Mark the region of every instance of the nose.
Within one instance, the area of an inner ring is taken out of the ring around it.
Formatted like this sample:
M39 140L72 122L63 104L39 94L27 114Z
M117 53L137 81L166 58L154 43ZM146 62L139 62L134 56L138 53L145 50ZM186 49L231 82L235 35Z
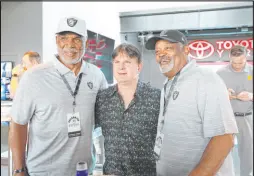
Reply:
M159 50L158 53L159 51L159 55L166 55L167 53L167 51L165 50Z
M68 39L67 41L66 39L65 46L66 46L70 48L75 48L75 43L73 39L69 38Z
M65 47L66 46L69 48L75 48L75 47L74 43L70 42L71 43L66 43Z
M125 64L124 63L120 63L119 66L119 67L120 70L124 70L125 68Z
M163 51L160 51L158 56L159 56L160 61L161 60L168 55L167 54L167 53Z

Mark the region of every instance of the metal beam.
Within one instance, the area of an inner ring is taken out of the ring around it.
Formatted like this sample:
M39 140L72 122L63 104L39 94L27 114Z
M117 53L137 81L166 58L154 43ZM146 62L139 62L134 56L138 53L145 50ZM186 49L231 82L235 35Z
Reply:
M253 8L253 3L252 1L250 2L235 2L224 4L223 3L219 4L215 4L203 5L192 7L184 7L176 8L178 7L172 8L164 8L152 10L133 11L131 12L120 12L119 15L120 18L131 17L145 16L160 15L168 14L183 13L199 12L206 11L223 10L232 9L249 8Z

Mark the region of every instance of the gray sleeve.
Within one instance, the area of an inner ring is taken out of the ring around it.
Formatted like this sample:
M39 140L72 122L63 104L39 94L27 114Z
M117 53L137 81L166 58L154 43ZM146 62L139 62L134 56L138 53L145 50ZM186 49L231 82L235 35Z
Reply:
M222 81L223 79L223 83L224 82L223 78L223 74L226 72L221 68L220 69L216 71L216 73L219 77ZM225 84L226 83L224 83L224 84Z
M23 125L27 124L32 117L34 113L35 109L34 96L33 96L36 91L36 90L32 75L28 73L25 73L20 81L15 95L13 101L13 103L10 114L13 121L18 124Z
M198 108L203 124L203 129L204 137L211 137L225 134L229 134L238 133L238 129L230 102L225 84L223 82L218 75L214 73L215 74L210 74L205 76L204 80L200 82L198 94Z

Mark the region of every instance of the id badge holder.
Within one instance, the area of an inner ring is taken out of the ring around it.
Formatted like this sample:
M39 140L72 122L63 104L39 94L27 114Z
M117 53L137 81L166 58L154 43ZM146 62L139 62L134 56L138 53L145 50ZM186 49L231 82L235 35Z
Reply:
M164 137L164 134L159 131L158 132L156 138L154 150L154 153L157 160L159 160L161 151L161 149Z
M80 116L79 112L75 112L77 113L68 113L67 116L67 120L68 132L68 136L69 138L81 136L81 129Z

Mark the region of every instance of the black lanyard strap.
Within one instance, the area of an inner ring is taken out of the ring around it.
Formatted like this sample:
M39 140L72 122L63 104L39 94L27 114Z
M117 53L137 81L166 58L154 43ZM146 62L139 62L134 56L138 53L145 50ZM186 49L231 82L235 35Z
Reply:
M74 99L72 106L73 104L73 112L75 111L76 101L76 96L78 93L80 85L82 78L82 73L79 74L78 82L77 82L74 92L72 90L69 84L64 75L60 74L61 73L57 70L59 73L61 77L67 88L71 94L71 95Z
M170 87L169 93L168 94L166 98L164 96L164 105L163 112L163 116L165 116L166 111L169 101L170 98L177 82L178 78L180 74L180 72L178 72L175 77L173 81L171 86ZM164 93L166 93L166 89L167 85L166 83L164 86Z
M75 98L79 90L80 85L82 78L82 72L79 76L78 81L76 85L75 91L73 92L68 82L64 76L60 74L60 75L62 78L66 86L73 97Z
M159 124L158 127L158 129L161 133L162 131L164 126L165 116L165 115L169 101L170 98L177 82L178 78L180 74L180 72L178 72L174 78L174 79L170 87L169 93L168 94L166 98L165 97L164 95L164 102L163 112L162 119L161 119ZM167 84L164 85L164 94L166 93L166 89L167 87L168 81Z

